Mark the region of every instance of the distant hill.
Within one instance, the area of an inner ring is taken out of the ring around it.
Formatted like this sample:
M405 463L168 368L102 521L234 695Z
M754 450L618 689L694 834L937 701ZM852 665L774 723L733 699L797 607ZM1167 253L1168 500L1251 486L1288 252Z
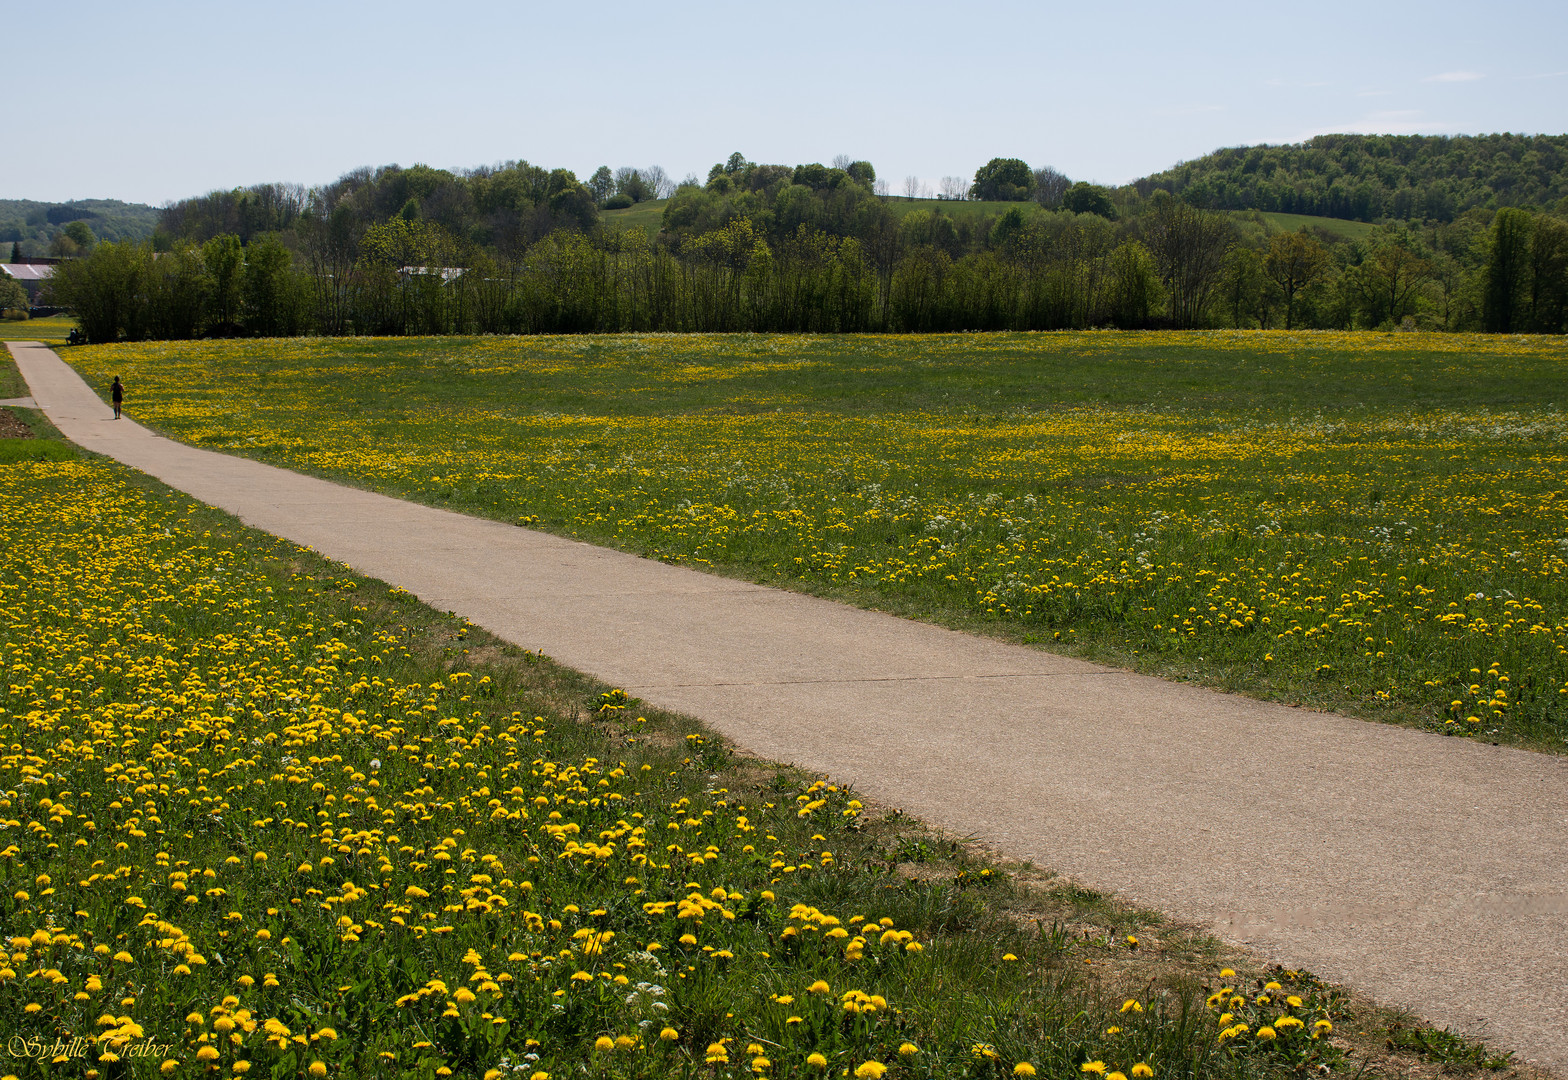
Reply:
M8 257L12 243L20 241L23 255L40 256L49 254L55 235L72 221L84 220L98 239L114 241L142 241L151 237L159 219L160 209L144 204L133 204L110 199L87 199L60 203L41 202L32 200L0 200L0 260Z
M1450 221L1472 208L1494 209L1509 206L1537 209L1555 208L1568 199L1568 135L1538 136L1499 134L1469 136L1322 135L1300 144L1225 148L1133 183L1142 196L1161 189L1194 197L1213 208L1299 214L1370 222L1381 219Z

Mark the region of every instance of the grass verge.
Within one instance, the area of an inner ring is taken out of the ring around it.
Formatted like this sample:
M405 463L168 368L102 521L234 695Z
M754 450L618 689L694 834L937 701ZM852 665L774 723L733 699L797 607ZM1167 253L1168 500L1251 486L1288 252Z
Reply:
M72 460L79 457L79 452L61 436L39 409L0 407L0 466L22 461ZM0 399L28 396L28 389L8 352L0 352Z

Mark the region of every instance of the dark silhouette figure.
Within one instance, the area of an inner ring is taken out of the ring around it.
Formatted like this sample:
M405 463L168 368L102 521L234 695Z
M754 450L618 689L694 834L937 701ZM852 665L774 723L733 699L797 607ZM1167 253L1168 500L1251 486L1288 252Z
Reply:
M120 420L123 397L123 387L119 376L115 376L111 389L111 395L114 413L114 419Z

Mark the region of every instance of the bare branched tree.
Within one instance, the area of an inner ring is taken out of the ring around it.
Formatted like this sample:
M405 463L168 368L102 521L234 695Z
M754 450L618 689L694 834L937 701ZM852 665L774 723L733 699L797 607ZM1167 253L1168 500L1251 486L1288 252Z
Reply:
M873 182L873 191L877 196L885 198L891 194L890 182L885 178L880 177Z
M918 176L910 175L905 178L903 189L903 193L906 198L913 200L919 196L921 188L921 182Z
M1235 239L1234 225L1221 214L1205 210L1169 195L1156 195L1147 237L1169 296L1170 316L1179 328L1199 326L1220 279L1225 253Z
M1035 198L1041 206L1053 209L1060 205L1064 195L1071 185L1071 179L1049 165L1034 171L1035 187Z
M941 181L941 198L948 200L964 200L969 184L960 176L944 176Z
M668 199L673 193L675 184L662 167L655 165L642 170L643 179L652 191L652 199Z
M834 169L847 170L854 160L849 154L836 154L832 160L831 165Z

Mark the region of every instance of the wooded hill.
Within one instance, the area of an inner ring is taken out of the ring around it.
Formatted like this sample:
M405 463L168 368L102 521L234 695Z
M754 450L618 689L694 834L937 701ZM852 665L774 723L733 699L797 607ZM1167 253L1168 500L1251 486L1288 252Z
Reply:
M1450 222L1470 209L1568 209L1568 136L1504 134L1469 136L1322 135L1301 144L1226 148L1134 182L1131 187L1144 197L1163 189L1214 209L1284 212L1374 222L1382 220Z
M150 238L159 223L161 211L155 207L109 199L88 199L60 203L0 199L0 244L7 245L0 253L2 259L14 244L23 256L75 255L81 246L73 240L69 246L57 240L65 234L65 227L74 222L83 222L96 240L141 242Z

